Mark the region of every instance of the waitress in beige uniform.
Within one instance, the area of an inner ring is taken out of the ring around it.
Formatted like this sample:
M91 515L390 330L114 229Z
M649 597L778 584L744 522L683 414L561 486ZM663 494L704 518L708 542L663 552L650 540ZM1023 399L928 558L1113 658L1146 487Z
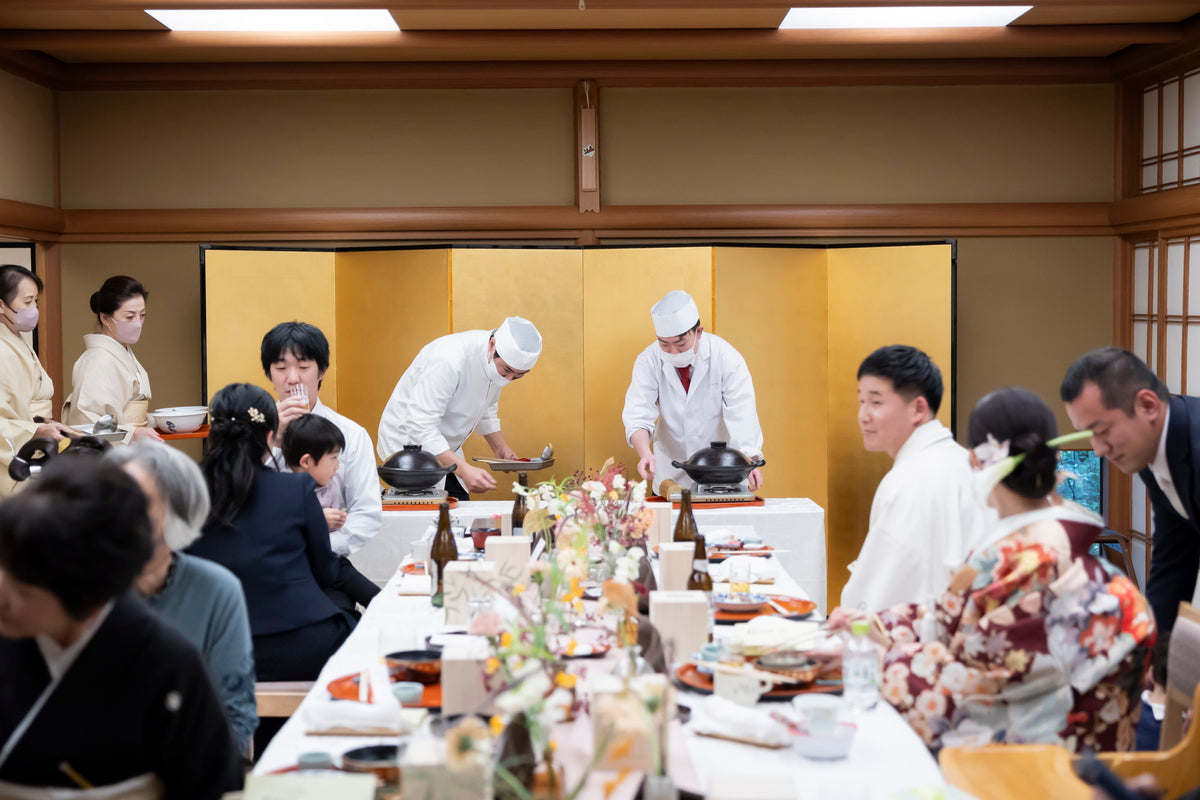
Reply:
M73 390L63 407L63 418L69 425L89 425L108 413L122 426L133 428L133 438L160 438L154 430L146 426L151 389L148 374L130 348L139 341L145 319L148 292L138 280L126 276L112 276L90 298L90 308L96 316L102 332L83 336L86 350L75 362L72 373Z
M39 313L37 298L43 287L41 279L25 267L14 265L2 265L0 269L0 331L0 498L10 495L16 484L8 477L8 466L13 457L26 442L35 437L59 440L73 435L69 428L51 420L53 384L32 348L31 335L38 323Z

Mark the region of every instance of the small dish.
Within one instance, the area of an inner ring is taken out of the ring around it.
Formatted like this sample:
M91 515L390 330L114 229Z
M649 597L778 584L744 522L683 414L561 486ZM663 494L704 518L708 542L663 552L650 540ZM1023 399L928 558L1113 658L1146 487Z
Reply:
M440 682L442 664L440 652L429 650L412 650L410 651L400 651L387 654L386 659L389 669L397 681L415 681L424 685L432 685Z
M829 733L822 735L816 735L809 731L794 736L792 740L794 750L803 757L813 760L829 761L846 758L850 751L857 726L849 722L837 722Z
M399 757L399 745L371 745L353 749L343 754L343 771L374 774L386 784L395 784L400 780Z
M784 676L798 683L811 683L821 673L821 664L801 651L793 650L785 650L766 653L759 657L755 663L758 668Z
M746 613L756 611L766 604L768 599L766 595L758 593L753 593L745 595L738 595L722 593L715 593L712 598L717 610L736 613Z
M420 702L424 691L424 685L417 682L405 681L401 681L392 684L391 689L394 696L402 705L414 705Z

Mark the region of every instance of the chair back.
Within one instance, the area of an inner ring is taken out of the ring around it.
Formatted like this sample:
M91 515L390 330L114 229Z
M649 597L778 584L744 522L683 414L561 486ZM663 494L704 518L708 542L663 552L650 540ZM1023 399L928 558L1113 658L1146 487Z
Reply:
M1171 633L1168 655L1168 669L1166 690L1167 698L1159 745L1160 750L1166 750L1176 745L1182 737L1182 719L1184 710L1193 708L1193 697L1200 682L1200 611L1189 603L1181 603L1177 619Z

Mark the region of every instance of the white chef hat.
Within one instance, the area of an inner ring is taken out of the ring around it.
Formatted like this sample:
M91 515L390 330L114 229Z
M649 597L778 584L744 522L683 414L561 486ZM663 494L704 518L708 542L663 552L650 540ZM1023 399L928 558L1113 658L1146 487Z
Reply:
M519 317L508 317L494 334L495 351L509 366L516 370L525 371L533 368L542 350L542 337L534 325L527 320Z
M664 338L678 336L687 332L697 325L700 319L698 308L690 294L681 290L672 290L652 306L651 310L656 336Z

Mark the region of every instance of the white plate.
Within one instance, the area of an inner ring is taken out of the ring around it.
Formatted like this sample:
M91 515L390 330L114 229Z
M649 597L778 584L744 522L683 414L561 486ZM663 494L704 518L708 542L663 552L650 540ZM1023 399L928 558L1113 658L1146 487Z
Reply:
M768 599L766 595L757 593L741 596L722 593L714 593L713 602L718 610L736 613L748 613L759 609L765 605Z

